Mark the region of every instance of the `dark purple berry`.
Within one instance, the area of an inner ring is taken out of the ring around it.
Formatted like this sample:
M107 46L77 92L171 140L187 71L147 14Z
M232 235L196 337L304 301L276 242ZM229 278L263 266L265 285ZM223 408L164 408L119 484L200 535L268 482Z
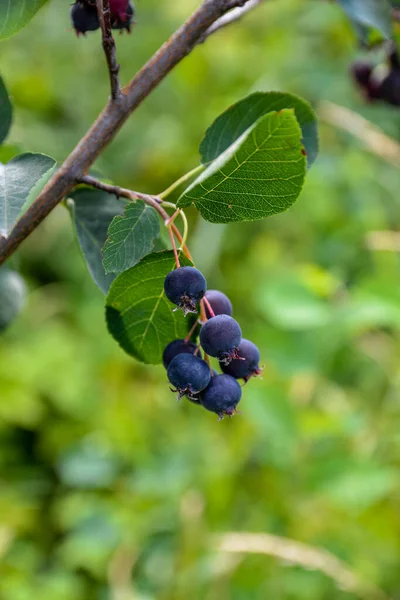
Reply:
M246 383L252 376L260 375L262 371L259 366L260 354L256 345L247 339L242 339L242 340L238 348L239 359L234 359L227 365L222 365L222 369L224 373L230 375L236 379L244 379Z
M388 73L388 74L381 82L378 88L379 98L394 106L400 106L400 70L394 69Z
M71 7L70 14L73 26L78 36L82 34L83 36L88 31L92 31L97 30L100 26L96 5L80 2L79 0Z
M131 1L123 0L114 0L113 4L116 5L114 10L111 8L112 29L119 30L125 29L130 32L135 12L134 6ZM110 1L110 7L113 5Z
M227 296L221 292L217 290L208 290L205 295L205 297L208 301L213 311L215 316L218 315L225 314L231 316L233 311L231 302ZM206 303L205 308L207 319L210 319L212 316Z
M196 306L203 297L206 290L206 280L200 271L193 267L182 267L170 272L166 277L164 284L165 293L168 299L182 309L185 315L189 312L196 312Z
M167 369L171 361L179 354L185 353L188 354L194 354L197 350L197 356L202 359L201 353L197 345L192 342L187 342L183 339L178 339L174 341L167 345L163 353L163 366Z
M206 354L215 357L223 363L228 364L233 358L237 358L237 350L242 338L242 333L239 324L231 317L227 315L217 315L206 322L202 327L200 331L200 343Z
M210 411L215 412L221 420L225 415L232 416L235 412L242 395L242 389L238 382L232 376L225 374L212 377L210 382L206 389L200 394L200 401L203 407Z
M205 361L191 354L178 354L171 362L167 371L168 379L175 389L179 394L179 399L186 395L191 399L198 393L205 389L209 383L211 378L210 368Z
M355 61L351 66L350 70L352 75L354 79L361 87L365 88L371 76L374 67L370 64L362 61Z

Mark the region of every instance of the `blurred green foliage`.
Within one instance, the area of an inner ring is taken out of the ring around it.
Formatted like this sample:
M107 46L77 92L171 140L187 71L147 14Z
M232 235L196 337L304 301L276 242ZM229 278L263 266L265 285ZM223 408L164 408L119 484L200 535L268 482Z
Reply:
M240 416L218 423L214 416L187 402L177 405L167 386L164 368L143 366L127 357L107 333L104 321L104 298L87 273L64 206L58 208L9 263L26 277L30 292L26 308L0 341L0 599L5 600L128 600L233 599L331 600L355 598L322 573L293 566L269 556L233 556L216 554L210 547L210 535L230 531L268 532L327 549L347 563L364 580L381 586L391 598L399 597L400 501L400 266L398 253L371 249L370 232L399 228L399 175L394 168L366 152L355 139L321 122L321 152L297 204L288 212L262 222L217 226L203 222L191 211L191 245L198 268L204 269L210 285L229 294L246 336L259 345L265 366L264 376L246 385ZM198 145L208 124L231 103L256 90L281 90L300 94L314 104L327 99L358 111L398 140L400 136L400 113L388 107L364 105L347 76L348 63L359 54L354 35L341 10L331 3L299 0L266 3L241 23L222 32L194 51L138 110L95 166L99 171L119 184L155 194L198 163ZM52 0L24 31L1 44L0 70L14 102L15 118L8 144L63 159L97 115L108 95L108 80L97 34L77 40L69 26L67 0ZM123 80L127 80L196 5L197 1L139 0L134 35L117 37Z

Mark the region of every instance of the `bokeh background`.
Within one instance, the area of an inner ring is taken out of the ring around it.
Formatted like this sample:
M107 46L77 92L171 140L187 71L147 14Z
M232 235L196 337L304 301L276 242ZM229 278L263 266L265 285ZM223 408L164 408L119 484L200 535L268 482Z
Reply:
M177 405L167 386L164 368L141 365L125 355L107 333L104 321L104 298L87 273L66 209L60 206L23 246L12 262L24 275L30 291L25 310L0 339L0 599L5 600L239 600L272 598L279 600L400 599L400 269L396 231L399 227L399 170L371 153L354 137L320 120L321 149L298 203L288 212L261 222L218 226L202 222L191 212L190 245L198 267L204 270L210 286L227 292L246 336L259 345L265 374L245 387L241 416L218 422L214 415L184 401ZM346 74L351 61L362 54L350 25L337 5L315 0L271 0L237 25L221 32L194 51L142 105L95 166L120 185L156 194L199 161L197 148L206 128L227 106L255 90L280 90L301 94L318 108L327 99L363 115L395 139L400 139L400 112L390 107L365 105ZM26 29L0 45L0 71L13 98L16 116L8 142L25 150L47 153L62 161L102 108L108 95L108 81L98 34L77 40L70 27L67 0L51 0ZM137 0L137 24L132 35L117 36L123 80L127 81L198 3L194 1ZM242 537L221 537L233 532L257 534L258 551Z

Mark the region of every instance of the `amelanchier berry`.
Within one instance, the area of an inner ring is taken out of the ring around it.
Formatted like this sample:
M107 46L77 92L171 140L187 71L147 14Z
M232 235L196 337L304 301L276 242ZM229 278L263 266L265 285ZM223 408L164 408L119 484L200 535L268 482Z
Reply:
M179 399L186 395L192 399L197 394L205 389L209 384L211 376L210 368L205 361L191 354L179 354L170 363L167 371L167 375L170 382L175 388L173 391L177 391L179 395Z
M196 312L196 306L205 294L207 285L204 277L200 271L193 267L180 267L168 273L164 282L164 287L165 293L168 299L182 309L185 315L190 312Z
M127 0L110 0L111 18L112 29L121 30L125 29L130 32L135 12L135 9L133 3Z
M96 5L95 4L85 3L78 0L75 4L72 5L70 12L72 23L77 35L85 35L87 31L96 31L100 26Z
M242 338L242 332L238 323L231 317L227 315L218 315L208 320L202 327L200 331L200 343L206 354L216 358L224 364L229 364L233 358L239 358L237 350Z
M256 345L247 339L242 339L242 340L238 348L238 354L241 359L234 359L227 365L222 364L221 368L223 372L237 379L243 379L246 383L251 377L259 375L263 372L262 371L259 365L260 357L259 351Z
M210 304L215 316L217 315L224 314L232 316L233 309L232 304L228 297L223 293L217 290L207 290L205 297ZM205 308L207 319L210 319L212 316L206 303Z
M236 408L242 396L242 389L238 382L234 378L226 374L225 374L212 377L210 382L206 389L200 393L199 397L201 405L208 410L217 413L220 420L226 415L231 416L236 412Z
M187 342L183 339L177 339L167 345L163 353L163 366L167 369L171 361L178 355L183 353L195 355L196 350L198 358L202 358L201 353L197 345L189 341Z

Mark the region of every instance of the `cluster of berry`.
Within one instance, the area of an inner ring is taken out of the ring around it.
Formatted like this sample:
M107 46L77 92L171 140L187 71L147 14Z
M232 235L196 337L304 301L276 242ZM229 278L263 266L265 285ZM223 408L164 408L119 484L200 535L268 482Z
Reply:
M353 77L366 96L369 101L382 101L395 106L400 106L400 63L397 51L392 51L388 58L388 66L381 65L375 66L369 63L362 61L357 61L353 63L351 70Z
M100 26L95 0L76 0L72 6L70 14L73 26L78 36L85 35L87 31L96 31ZM129 33L131 27L135 11L134 6L130 0L109 0L111 21L111 25L113 29L121 30L126 29Z
M194 267L180 267L169 273L163 283L166 297L186 314L190 312L196 313L198 304L202 304L202 319L198 345L190 340L191 334L185 339L176 340L167 345L163 354L163 362L169 381L179 395L179 399L185 396L191 401L217 414L221 420L224 415L233 416L242 395L242 389L237 380L242 378L246 383L251 377L261 374L259 364L260 356L258 348L250 341L242 338L241 326L232 318L232 305L228 297L221 292L214 290L206 291L206 281L202 273ZM216 358L220 363L223 374L219 374L209 366L208 356ZM202 359L201 346L208 361ZM193 329L196 330L197 321Z

